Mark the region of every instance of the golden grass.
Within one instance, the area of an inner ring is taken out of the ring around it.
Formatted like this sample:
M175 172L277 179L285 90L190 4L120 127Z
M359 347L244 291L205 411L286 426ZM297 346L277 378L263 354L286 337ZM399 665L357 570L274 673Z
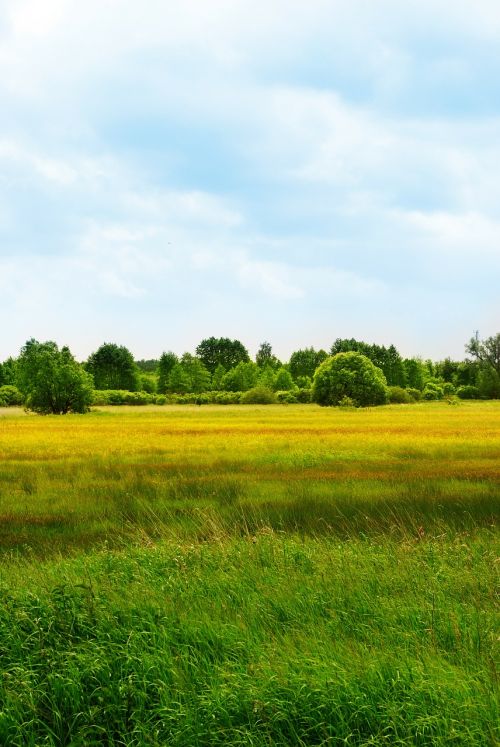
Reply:
M469 515L482 523L493 521L500 474L500 402L474 402L452 407L445 403L352 410L311 406L185 407L102 408L87 416L26 417L13 414L0 419L0 531L4 546L39 543L43 527L52 529L51 543L71 544L79 535L83 543L118 535L131 525L160 529L182 527L182 532L199 532L202 525L220 520L224 528L240 532L244 526L264 525L316 532L323 526L343 533L365 529L370 526L388 527L388 517L400 527L405 520L413 527L427 515L444 522Z

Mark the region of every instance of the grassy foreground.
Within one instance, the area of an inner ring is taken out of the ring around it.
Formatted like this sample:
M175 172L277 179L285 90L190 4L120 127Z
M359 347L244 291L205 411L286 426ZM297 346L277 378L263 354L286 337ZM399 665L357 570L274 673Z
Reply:
M499 498L500 408L498 403L468 403L455 407L444 404L387 407L362 411L321 410L312 406L225 408L173 408L101 411L85 417L0 417L0 663L0 745L498 745L497 621L495 604L499 544L495 523Z

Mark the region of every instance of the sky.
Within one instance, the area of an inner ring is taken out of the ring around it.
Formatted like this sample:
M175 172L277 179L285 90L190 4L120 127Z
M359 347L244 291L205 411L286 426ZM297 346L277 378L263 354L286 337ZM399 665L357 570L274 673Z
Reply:
M500 331L500 2L494 0L147 0L0 0L0 360L15 354L29 337L67 344L81 360L106 341L126 345L138 359L157 357L165 350L193 352L200 340L210 335L239 338L253 354L264 339L283 360L295 349L311 345L327 349L338 336L396 345L405 356L464 358L464 343L478 330L482 338Z

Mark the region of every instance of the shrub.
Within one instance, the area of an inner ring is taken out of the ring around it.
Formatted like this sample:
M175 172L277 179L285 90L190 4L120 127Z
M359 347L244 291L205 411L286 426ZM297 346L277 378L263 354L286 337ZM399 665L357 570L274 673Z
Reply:
M389 402L393 404L406 404L410 403L414 401L410 395L407 390L399 386L389 386Z
M298 402L297 396L295 391L278 391L275 393L278 403L287 404L294 404Z
M444 394L442 386L440 386L430 381L428 381L425 386L422 395L423 399L429 401L440 400L443 398Z
M365 356L356 352L346 352L327 358L318 368L314 376L312 397L314 401L323 406L340 404L344 397L351 398L356 405L361 406L384 404L388 399L388 391L385 377L382 371L378 368Z
M150 394L146 392L133 392L125 390L94 390L93 394L92 403L99 406L108 405L141 405L154 403L157 398L154 394Z
M228 392L222 391L220 392L215 392L214 403L217 404L225 404L230 405L235 404L239 404L242 393L240 392Z
M125 400L124 404L131 405L143 405L150 404L154 402L154 396L144 391L137 391L133 392L125 392Z
M456 394L456 390L454 386L451 382L446 382L442 385L443 395L446 397L451 397Z
M306 404L311 403L312 399L312 389L309 387L300 388L294 392L297 399L297 402Z
M461 399L467 400L472 399L479 399L479 392L478 388L472 385L466 385L458 387L457 392L457 396Z
M243 393L240 400L241 404L271 404L276 403L276 396L273 391L265 387L257 386Z
M167 397L163 394L157 394L155 398L155 404L160 405L165 405L167 402Z
M420 401L422 397L422 393L419 389L411 387L407 387L406 390L411 400L411 401L416 402Z
M23 404L23 396L19 390L15 386L11 385L5 385L0 387L0 406L4 407L7 406L17 406Z
M356 402L351 398L347 396L343 396L338 405L339 407L344 408L352 408L356 407Z

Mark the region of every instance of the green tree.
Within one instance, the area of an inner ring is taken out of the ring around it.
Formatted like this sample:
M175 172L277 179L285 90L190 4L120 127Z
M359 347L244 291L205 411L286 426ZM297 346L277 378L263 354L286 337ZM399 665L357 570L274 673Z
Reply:
M273 390L275 387L276 373L271 366L268 365L261 369L258 378L258 386Z
M386 378L388 385L405 387L407 381L405 367L402 359L394 344L387 347L356 340L354 338L348 339L344 339L338 338L331 347L331 356L341 352L358 352L369 358L374 364L382 370Z
M246 391L256 386L259 373L258 366L249 360L248 362L241 362L235 367L229 370L224 376L221 383L223 391Z
M146 360L143 359L136 361L136 365L139 370L143 372L150 373L156 373L158 367L159 361L155 359L148 359Z
M110 343L104 343L97 351L90 356L86 364L86 370L91 373L94 379L95 388L99 390L107 390L111 389L120 390L137 391L140 386L138 371L131 352L125 347Z
M169 383L169 377L173 368L179 361L176 353L170 352L163 352L159 359L158 368L158 378L157 389L159 393L163 394L167 391Z
M256 362L259 368L263 369L269 367L274 370L276 370L281 367L281 363L278 359L273 353L271 344L267 342L263 342L260 346L258 351L256 355Z
M65 414L69 412L83 413L88 411L92 401L93 383L92 378L74 358L67 347L59 349L55 342L49 341L42 344L32 338L22 347L18 363L17 379L19 388L24 397L27 408L42 414Z
M247 350L240 341L227 338L220 338L210 337L200 342L196 349L196 354L212 375L219 364L221 365L228 371L242 362L248 362L250 358Z
M294 388L294 383L292 377L290 373L285 367L281 367L277 372L274 384L274 389L277 391L288 391Z
M168 391L175 393L182 394L189 392L191 382L183 366L179 363L175 364L170 372L168 382Z
M226 372L225 368L220 363L216 368L213 374L212 379L212 390L218 391L222 389L222 382L224 375L225 377Z
M200 359L186 352L182 357L180 363L189 381L189 387L188 391L195 393L199 393L209 390L211 378L209 372Z
M9 356L2 365L2 369L3 385L8 385L15 386L17 379L17 360Z
M292 376L295 381L300 377L306 376L312 378L318 366L328 357L326 352L322 350L317 351L312 347L307 348L296 351L292 354L289 363L289 369Z
M377 367L365 356L359 353L353 352L340 353L326 359L319 367L314 375L312 395L313 400L321 405L337 405L345 398L350 398L358 406L378 405L388 401L388 391L386 379L381 369Z
M404 359L403 364L405 375L406 384L408 387L422 391L425 383L425 373L424 366L421 360L416 358L412 358L408 359Z
M144 371L140 371L139 376L139 385L140 391L148 393L156 393L157 389L157 376L153 373Z
M500 333L490 337L485 340L480 340L477 332L476 335L470 339L466 346L466 352L471 355L484 366L493 369L500 377Z

